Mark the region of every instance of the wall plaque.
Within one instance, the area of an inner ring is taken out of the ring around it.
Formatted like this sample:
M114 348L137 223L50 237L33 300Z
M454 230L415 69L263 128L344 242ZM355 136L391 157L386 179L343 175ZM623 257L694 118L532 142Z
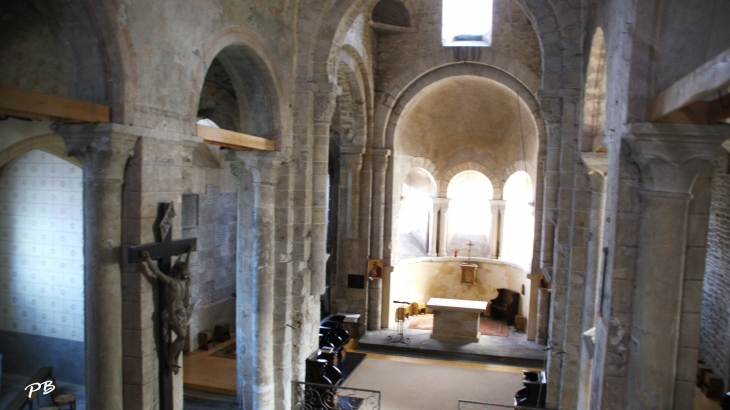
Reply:
M365 289L365 276L363 275L348 275L348 288L359 289Z

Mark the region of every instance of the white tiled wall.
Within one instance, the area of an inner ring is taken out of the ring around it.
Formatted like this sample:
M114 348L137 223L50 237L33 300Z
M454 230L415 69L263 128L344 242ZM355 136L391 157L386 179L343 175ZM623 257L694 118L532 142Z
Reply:
M0 330L20 332L78 341L84 341L84 277L82 197L82 169L51 154L36 150L30 152L4 168L0 174Z

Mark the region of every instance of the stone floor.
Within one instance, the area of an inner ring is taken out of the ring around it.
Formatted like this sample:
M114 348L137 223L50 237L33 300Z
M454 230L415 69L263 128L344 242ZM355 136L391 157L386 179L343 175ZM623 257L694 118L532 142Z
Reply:
M496 363L536 368L543 368L545 355L545 346L527 340L525 332L517 332L510 326L509 337L495 336L481 336L478 343L454 342L432 339L430 330L409 329L408 326L412 318L408 318L404 326L404 337L410 339L410 343L406 344L389 341L388 336L396 338L396 328L367 332L360 338L358 350L415 356L420 357L465 360L489 363Z

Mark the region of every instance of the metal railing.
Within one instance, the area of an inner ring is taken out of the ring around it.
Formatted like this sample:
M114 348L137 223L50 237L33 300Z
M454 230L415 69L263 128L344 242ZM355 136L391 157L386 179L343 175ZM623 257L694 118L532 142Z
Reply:
M514 410L532 410L536 409L551 410L555 409L545 409L541 407L527 407L511 405L495 404L491 403L479 402L463 400L458 400L458 410L501 410L505 409Z
M380 410L381 406L381 392L377 391L344 387L292 381L292 410Z

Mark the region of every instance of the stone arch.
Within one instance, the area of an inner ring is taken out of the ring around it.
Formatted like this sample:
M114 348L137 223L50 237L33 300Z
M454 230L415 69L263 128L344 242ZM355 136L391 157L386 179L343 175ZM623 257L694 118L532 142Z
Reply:
M0 152L0 168L13 161L23 155L33 150L41 150L47 152L79 167L81 167L79 160L74 157L69 157L65 155L66 148L62 137L56 134L45 134L24 139L14 144Z
M370 15L373 22L378 23L402 27L411 27L411 13L407 6L399 0L379 0L374 6Z
M337 51L347 30L358 14L374 7L375 0L359 0L348 5L344 2L330 2L323 8L310 11L317 12L321 16L314 32L308 35L310 48L306 41L302 42L301 61L310 61L312 79L316 82L334 82L334 73ZM541 47L543 66L543 89L559 89L562 84L562 58L565 53L570 53L572 48L566 47L558 13L549 0L537 0L528 2L525 0L516 0L532 23ZM567 21L579 18L579 11L565 8L560 15Z
M581 151L605 152L606 148L603 143L603 137L605 129L606 113L606 82L605 41L602 28L598 26L593 36L585 80L583 102L583 112L581 124Z
M424 168L420 167L413 167L406 173L406 179L404 183L406 185L411 185L408 180L413 180L413 182L420 183L420 185L429 185L429 196L432 198L437 196L438 190L436 181L432 173Z
M476 171L486 176L492 185L494 198L501 198L502 182L494 171L482 164L474 162L466 162L455 166L445 172L439 177L440 183L439 197L446 198L448 187L453 178L457 175L465 171Z
M514 77L499 68L483 64L471 63L453 63L430 70L411 82L407 88L401 92L397 100L389 111L387 119L384 123L384 131L382 144L387 147L394 147L395 129L397 124L404 109L412 99L428 86L438 81L446 78L469 75L493 80L506 86L516 93L529 108L535 120L537 126L539 139L539 155L544 154L547 137L547 127L540 114L540 107L533 93L521 82Z
M518 160L509 166L505 168L502 172L500 181L503 187L509 177L515 173L520 171L524 171L528 174L532 181L536 180L537 170L535 166L530 164L523 160ZM533 181L533 190L536 188Z
M349 117L351 135L348 137L346 130L343 130L343 134L340 139L341 146L365 147L367 140L367 126L366 122L367 114L367 102L365 98L365 87L362 80L362 76L359 73L359 67L352 57L343 51L338 69L338 85L342 88L342 93L338 98L338 102L340 110L340 120L341 124Z
M193 109L197 109L205 76L214 59L219 60L230 77L238 99L239 111L242 118L241 132L275 140L280 151L284 142L282 138L287 133L282 130L281 118L289 109L282 100L282 84L276 66L260 39L242 28L231 28L220 33L212 42L203 54L206 71L203 76L197 78L192 88L194 93L191 100L195 102ZM196 118L195 113L190 113L190 118Z
M115 82L121 82L120 74L110 78L108 71L118 74L116 67L106 55L107 43L101 40L97 27L101 25L100 16L91 14L86 2L81 0L71 0L62 3L44 0L33 2L16 2L6 4L3 9L6 19L0 30L0 35L9 46L3 50L13 56L0 55L4 59L0 74L6 85L31 91L101 104L106 104L118 98L110 98L110 92L123 93L121 89L109 86Z

